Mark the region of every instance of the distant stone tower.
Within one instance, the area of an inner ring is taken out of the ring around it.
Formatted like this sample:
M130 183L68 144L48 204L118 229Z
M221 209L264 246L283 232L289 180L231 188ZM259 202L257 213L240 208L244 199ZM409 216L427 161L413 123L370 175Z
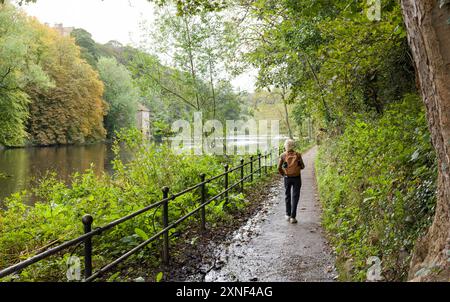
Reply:
M55 30L61 35L65 37L70 36L71 33L74 29L74 27L65 27L64 28L63 23L56 23L52 28ZM47 23L46 25L48 25Z
M137 114L137 127L146 138L150 138L150 111L148 108L141 104L139 104Z

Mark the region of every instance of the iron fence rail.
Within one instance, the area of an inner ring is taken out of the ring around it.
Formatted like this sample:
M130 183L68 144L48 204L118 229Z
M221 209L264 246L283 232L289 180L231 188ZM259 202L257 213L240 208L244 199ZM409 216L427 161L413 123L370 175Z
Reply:
M206 206L212 202L221 198L225 199L225 203L229 202L229 192L237 188L243 193L244 188L244 184L249 178L252 183L256 173L261 177L263 172L262 159L265 159L264 171L267 176L267 161L270 157L270 166L273 166L272 158L274 149L264 155L252 156L248 162L243 159L240 160L240 165L230 169L228 165L224 166L224 172L211 178L207 179L205 173L200 175L201 182L182 191L169 196L169 187L162 188L163 195L162 199L135 212L118 219L104 226L96 228L92 231L92 225L94 220L92 216L88 214L83 216L82 221L84 230L84 234L74 239L65 242L0 271L0 278L2 278L20 271L29 266L69 248L84 243L84 281L89 282L94 280L103 275L152 242L163 236L162 253L162 262L169 265L169 231L177 226L195 214L200 212L201 228L202 232L206 230ZM125 253L113 261L93 273L92 260L92 237L99 236L104 232L137 216L162 206L163 229ZM169 206L170 202L181 196L198 189L201 189L200 196L195 202L200 201L200 205L190 212L173 222L169 224ZM224 190L212 197L207 198L206 186L216 180L224 177ZM229 186L229 174L240 170L240 178L233 184ZM250 166L250 172L247 176L245 172L247 166ZM254 163L258 163L258 169L254 169Z

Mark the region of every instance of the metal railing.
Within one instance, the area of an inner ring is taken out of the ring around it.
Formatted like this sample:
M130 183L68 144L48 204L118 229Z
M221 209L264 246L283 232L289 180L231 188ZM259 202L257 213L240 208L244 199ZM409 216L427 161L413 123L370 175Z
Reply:
M84 277L83 281L89 282L98 278L109 271L132 255L136 253L152 242L162 237L162 261L165 265L169 264L170 257L169 252L169 231L174 228L193 215L200 212L200 228L202 232L206 231L206 206L212 202L221 198L225 199L225 204L229 202L229 193L236 188L240 192L244 192L244 183L248 180L253 183L255 173L262 177L263 170L266 175L268 174L267 167L273 165L273 150L263 155L251 156L248 162L243 159L240 160L240 165L231 169L228 164L224 165L224 172L207 180L205 174L200 175L201 182L178 193L169 196L169 187L162 188L162 199L133 213L116 220L104 226L92 229L94 218L89 214L82 216L82 222L84 229L84 234L74 239L70 240L27 259L21 262L1 270L0 271L0 278L16 273L31 265L58 253L71 247L76 247L84 243ZM92 258L93 252L92 237L99 236L106 231L135 217L158 207L162 207L162 223L163 229L158 232L151 237L145 240L118 258L95 272L93 272ZM169 208L170 202L183 195L200 188L200 205L192 211L172 223L169 222ZM207 196L207 185L221 178L225 179L223 183L224 187L223 191L208 199ZM240 171L240 176L236 183L229 185L229 175L236 171ZM250 173L245 176L246 166L250 166ZM258 169L254 169L254 163L258 163ZM262 167L262 160L266 161L264 167ZM269 159L270 163L266 163Z

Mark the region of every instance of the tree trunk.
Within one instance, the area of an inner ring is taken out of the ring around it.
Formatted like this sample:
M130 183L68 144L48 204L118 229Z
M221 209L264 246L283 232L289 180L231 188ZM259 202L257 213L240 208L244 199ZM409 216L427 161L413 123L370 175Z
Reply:
M286 97L286 89L284 86L282 89L281 96L284 107L286 123L288 130L288 134L290 139L293 139L293 133L290 124L289 118L289 114Z
M450 227L449 219L450 199L450 83L450 26L448 22L450 18L450 4L444 4L443 8L439 7L440 0L402 0L401 4L408 34L408 39L416 65L417 77L421 93L426 106L428 123L432 137L432 141L438 157L439 169L436 213L432 225L425 236L419 239L415 246L408 278L416 281L449 280L449 252L450 239L449 235Z
M293 139L293 133L290 125L289 116L288 108L287 104L285 100L283 100L284 107L285 113L285 117L288 130L288 134L290 139Z
M193 82L194 82L196 103L197 107L196 109L200 111L199 92L197 80L196 70L194 62L194 57L192 51L193 47L193 43L192 43L190 27L186 18L184 18L185 30L187 41L187 53L189 58L189 62L190 72Z
M209 66L210 80L210 84L212 93L213 103L213 119L216 119L216 95L214 81L214 76L213 78L214 72L214 66L211 58L209 58Z
M309 67L312 73L318 87L320 91L322 103L324 107L325 115L325 119L327 123L328 124L332 119L330 110L328 105L325 99L324 95L324 91L323 86L320 81L309 59L305 54L304 56Z

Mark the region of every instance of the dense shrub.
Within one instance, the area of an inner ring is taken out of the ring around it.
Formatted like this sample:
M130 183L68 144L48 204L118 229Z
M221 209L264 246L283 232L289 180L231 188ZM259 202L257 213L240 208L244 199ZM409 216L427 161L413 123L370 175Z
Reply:
M432 147L422 104L416 95L407 95L402 103L391 106L380 119L368 119L366 115L356 115L353 121L342 136L326 141L321 148L316 164L319 189L324 210L323 222L338 255L338 264L343 280L365 280L368 267L367 261L369 257L376 256L381 259L382 275L385 280L406 280L411 251L416 240L430 225L434 213L437 170L436 158Z

